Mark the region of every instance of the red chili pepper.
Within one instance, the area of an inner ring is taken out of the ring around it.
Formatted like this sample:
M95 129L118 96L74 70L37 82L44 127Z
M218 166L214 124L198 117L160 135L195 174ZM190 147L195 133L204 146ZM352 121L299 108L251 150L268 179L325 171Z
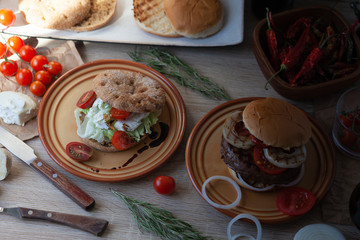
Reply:
M269 51L271 63L274 68L274 69L278 69L280 65L280 60L277 42L276 35L276 34L271 25L272 25L272 15L268 8L267 9L267 18L268 28L266 32L267 36L267 40Z
M288 40L292 40L298 36L306 27L312 23L312 21L310 18L306 17L302 17L294 22L288 29L287 34L286 32L286 37Z

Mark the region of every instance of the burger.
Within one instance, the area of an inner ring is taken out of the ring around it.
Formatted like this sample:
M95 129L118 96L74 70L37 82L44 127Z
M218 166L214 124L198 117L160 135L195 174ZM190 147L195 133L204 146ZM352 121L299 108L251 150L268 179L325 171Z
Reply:
M304 112L288 102L274 98L265 98L252 101L242 110L234 111L229 118L226 119L224 124L221 145L221 154L224 161L228 166L231 175L239 185L255 191L268 191L278 187L282 187L296 185L302 178L304 174L304 163L307 158L306 144L309 140L312 134L311 125L309 120Z
M77 103L77 107L74 112L77 126L77 133L87 145L99 150L109 152L122 151L130 148L136 145L152 131L152 127L157 123L163 107L165 103L165 92L160 83L153 79L138 72L119 70L106 70L96 76L93 80L92 90L85 92L80 98Z

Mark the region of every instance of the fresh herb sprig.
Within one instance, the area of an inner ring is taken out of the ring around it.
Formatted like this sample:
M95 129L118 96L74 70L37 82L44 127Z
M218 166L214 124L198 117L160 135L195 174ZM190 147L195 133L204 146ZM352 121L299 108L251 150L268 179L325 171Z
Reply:
M136 49L132 52L128 53L132 60L138 62L142 62L146 64L161 73L169 77L173 77L175 81L183 86L188 87L199 92L204 95L210 98L219 100L223 99L227 100L231 100L231 98L225 90L225 89L219 86L208 78L199 73L198 71L181 60L178 57L158 48L150 48L150 49L139 52Z
M129 197L124 194L120 192L115 191L111 189L112 193L123 201L128 207L137 223L139 229L142 231L152 232L163 239L182 240L208 240L213 238L203 236L197 231L193 229L191 225L181 220L174 217L172 213L166 210L160 208L153 204L142 201Z

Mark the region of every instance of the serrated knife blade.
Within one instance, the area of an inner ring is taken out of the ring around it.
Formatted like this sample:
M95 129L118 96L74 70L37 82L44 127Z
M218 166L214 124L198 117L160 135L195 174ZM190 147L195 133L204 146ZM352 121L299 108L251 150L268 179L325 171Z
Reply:
M55 186L84 209L89 210L94 206L95 200L81 189L58 172L47 163L36 156L33 149L21 140L8 131L4 128L0 126L0 143L12 153L16 156L41 174L51 182Z

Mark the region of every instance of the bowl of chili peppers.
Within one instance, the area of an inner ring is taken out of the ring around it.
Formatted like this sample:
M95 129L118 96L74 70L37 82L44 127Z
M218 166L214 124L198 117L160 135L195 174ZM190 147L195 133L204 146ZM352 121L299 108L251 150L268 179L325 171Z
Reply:
M336 110L336 114L332 134L335 145L346 154L353 158L360 159L360 87L358 86L349 89L342 94L339 99L337 103Z
M253 32L253 41L254 53L260 68L266 79L265 88L270 84L279 94L287 98L295 100L305 100L314 99L344 89L356 81L360 78L360 41L354 30L358 24L358 18L354 23L350 24L341 13L334 9L324 6L312 6L308 7L292 9L284 12L272 15L271 9L267 9L267 16L257 24Z

